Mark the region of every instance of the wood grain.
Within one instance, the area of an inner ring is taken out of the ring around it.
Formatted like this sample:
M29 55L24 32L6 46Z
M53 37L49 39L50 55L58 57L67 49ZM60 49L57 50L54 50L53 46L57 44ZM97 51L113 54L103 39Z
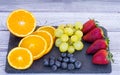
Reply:
M88 19L92 18L90 19L94 19L98 21L99 21L99 25L104 27L109 31L120 31L120 21L117 20L120 20L120 14L118 13L74 13L70 12L68 13L58 12L60 13L50 12L49 13L47 12L42 13L44 12L35 12L32 14L34 14L37 21L37 25L51 25L55 26L61 24L73 23L73 24L78 21L82 21L80 22L85 23ZM10 12L5 12L7 13L0 13L0 30L7 30L6 24L7 16L8 16Z
M120 11L119 3L120 1L118 0L8 0L10 1L1 0L0 3L0 10L1 12L10 11L20 8L22 8L32 11L47 12L52 12L50 11L55 12L100 12L119 13Z

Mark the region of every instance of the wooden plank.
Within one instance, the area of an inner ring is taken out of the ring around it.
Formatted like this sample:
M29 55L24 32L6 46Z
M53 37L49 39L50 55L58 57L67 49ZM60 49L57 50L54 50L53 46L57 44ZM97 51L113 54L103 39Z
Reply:
M91 0L93 1L89 0L33 0L35 1L31 0L19 0L21 1L15 0L16 1L12 0L6 1L2 0L1 2L0 0L0 11L11 11L15 9L22 8L32 11L41 11L39 12L44 11L54 11L52 12L56 11L69 12L69 11L74 12L113 12L117 13L120 12L119 1L120 0L109 0L111 1L107 0Z
M65 12L61 13L63 12L58 13L50 12L52 13L48 12L50 13L44 12L45 13L41 12L35 12L33 13L35 16L37 21L37 25L52 25L57 26L55 25L70 23L74 23L78 21L81 21L82 23L86 22L89 18L94 18L94 19L99 21L100 22L99 24L104 27L109 31L120 31L120 24L119 26L120 22L119 20L120 18L120 14L116 13L117 14L113 13L63 13ZM7 30L6 24L6 20L9 13L8 12L4 13L5 12L1 13L0 14L0 30Z

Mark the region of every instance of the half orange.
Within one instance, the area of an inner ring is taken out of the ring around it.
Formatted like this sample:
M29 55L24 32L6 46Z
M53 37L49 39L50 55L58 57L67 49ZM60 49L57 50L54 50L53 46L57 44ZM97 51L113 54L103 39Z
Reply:
M47 48L47 44L46 40L42 37L37 35L30 35L26 37L21 40L19 44L19 47L21 47L29 49L33 56L34 61L35 60L41 58L44 54Z
M15 47L17 48L13 48L9 53L7 57L9 65L14 68L17 69L23 70L28 68L32 65L33 61L33 57L31 53L28 49L20 47Z
M17 9L19 10L14 10L14 11L10 13L7 19L7 27L10 32L16 36L20 37L24 37L30 34L35 30L36 26L36 20L32 13L26 10L22 9Z

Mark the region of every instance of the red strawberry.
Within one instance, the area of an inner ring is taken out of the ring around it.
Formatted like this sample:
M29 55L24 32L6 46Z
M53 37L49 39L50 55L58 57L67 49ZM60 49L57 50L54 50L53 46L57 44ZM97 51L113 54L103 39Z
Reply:
M99 51L93 56L92 61L92 63L95 64L103 65L107 64L111 61L113 61L112 57L114 56L109 52L106 50L103 49Z
M93 42L99 39L103 39L104 37L103 30L101 28L97 27L98 28L95 28L89 32L87 34L83 36L83 40L85 40L87 42Z
M108 47L109 41L108 37L106 40L102 39L99 39L97 40L92 44L90 46L87 50L86 53L89 54L93 54L102 49L107 49Z
M96 21L92 19L88 20L83 26L83 30L82 28L83 34L85 34L89 32L96 27L97 27Z

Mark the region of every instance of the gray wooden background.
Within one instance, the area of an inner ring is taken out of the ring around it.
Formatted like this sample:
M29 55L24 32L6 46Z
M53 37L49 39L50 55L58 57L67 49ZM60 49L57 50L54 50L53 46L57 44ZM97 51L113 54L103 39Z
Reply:
M5 72L5 67L6 57L8 46L9 34L11 33L7 30L6 23L6 19L10 12L16 9L22 8L31 11L35 16L37 21L37 25L56 25L70 23L75 23L76 21L80 21L83 23L89 19L87 18L93 18L99 21L101 26L105 27L108 31L108 35L110 39L110 49L114 56L115 63L112 63L112 73L103 75L119 75L120 73L120 0L0 0L0 75L4 75L9 74ZM97 74L88 74L91 75L95 75ZM33 74L32 74L30 75L35 75ZM100 74L99 74L98 75L102 75ZM17 75L16 73L15 75ZM26 75L25 73L24 75ZM44 75L46 75L45 73ZM52 73L51 75L53 75ZM58 75L60 75L59 73ZM86 75L85 73L84 75Z
M1 12L6 11L11 11L19 8L23 8L31 11L49 12L61 12L59 11L64 12L100 12L115 13L120 13L120 0L0 0L0 10Z

